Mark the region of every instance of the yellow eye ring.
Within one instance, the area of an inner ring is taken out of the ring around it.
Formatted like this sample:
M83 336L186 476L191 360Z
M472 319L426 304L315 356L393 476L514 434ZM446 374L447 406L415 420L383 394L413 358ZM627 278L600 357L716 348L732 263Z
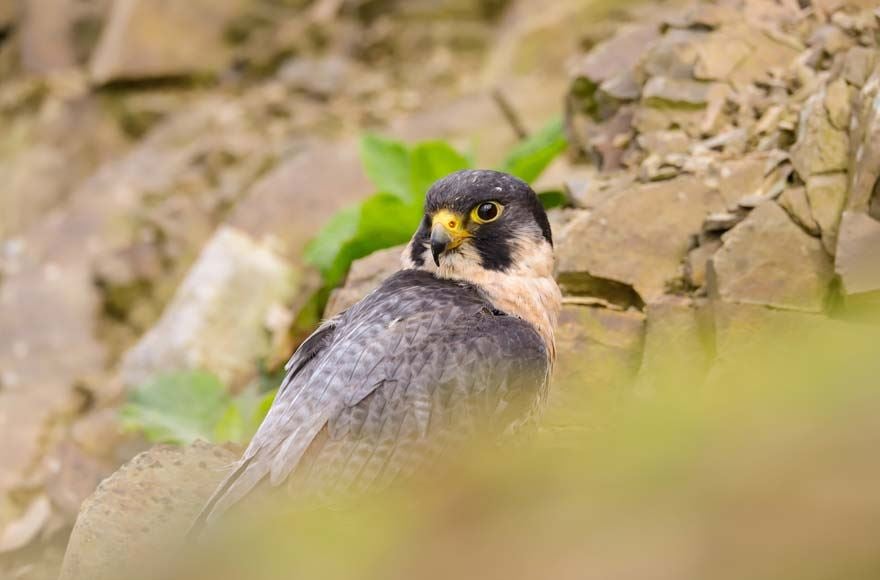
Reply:
M495 201L487 201L479 204L472 209L470 217L473 222L480 224L488 223L497 220L503 212L504 206Z

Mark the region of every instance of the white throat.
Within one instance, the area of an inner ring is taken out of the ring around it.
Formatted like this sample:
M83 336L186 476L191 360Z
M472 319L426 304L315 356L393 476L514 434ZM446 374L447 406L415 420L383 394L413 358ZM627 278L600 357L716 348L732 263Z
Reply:
M546 344L551 361L555 360L555 332L562 302L561 292L553 276L554 259L552 246L543 240L539 243L519 241L513 253L513 265L505 271L490 270L482 267L480 258L475 249L466 243L456 250L442 256L439 268L433 262L428 251L421 269L429 271L442 278L466 281L479 287L497 309L526 321L540 334ZM410 258L412 241L402 255L403 268L415 268Z

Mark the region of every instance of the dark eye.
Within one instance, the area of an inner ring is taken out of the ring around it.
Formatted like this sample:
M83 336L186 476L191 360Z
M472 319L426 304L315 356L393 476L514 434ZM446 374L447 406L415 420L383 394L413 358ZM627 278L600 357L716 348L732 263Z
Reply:
M483 203L474 208L472 212L472 219L478 223L485 223L493 221L498 218L501 213L503 206L497 202L492 201Z

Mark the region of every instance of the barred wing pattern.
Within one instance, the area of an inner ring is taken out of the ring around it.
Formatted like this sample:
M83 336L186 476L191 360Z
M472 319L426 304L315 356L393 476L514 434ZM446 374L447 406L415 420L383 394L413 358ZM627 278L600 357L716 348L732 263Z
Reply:
M546 347L537 332L520 319L497 312L473 285L438 279L428 272L407 269L394 275L362 301L324 325L303 344L290 360L288 374L268 415L236 467L206 507L203 518L210 522L262 483L356 492L378 487L416 471L478 431L503 432L525 420L537 404L546 385L549 366Z

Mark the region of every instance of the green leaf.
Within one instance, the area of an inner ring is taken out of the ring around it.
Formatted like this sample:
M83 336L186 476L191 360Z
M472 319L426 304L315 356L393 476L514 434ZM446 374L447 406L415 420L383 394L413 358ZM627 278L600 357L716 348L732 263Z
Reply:
M471 162L446 142L440 141L430 141L419 144L411 150L411 188L412 196L409 200L413 203L423 204L424 197L431 185L438 180L454 172L471 167Z
M225 411L217 423L214 427L213 440L217 442L243 442L245 435L245 424L239 403L232 403L227 406Z
M360 204L347 209L356 215L356 230L352 233L349 229L336 227L336 223L328 224L308 247L306 255L307 259L321 270L326 285L332 287L341 282L353 261L370 254L377 250L404 243L410 239L422 216L422 203L405 203L391 193L377 193Z
M566 149L567 145L562 118L558 118L553 120L513 149L502 164L501 170L511 174L529 183L534 182L556 157Z
M142 430L150 441L171 443L186 444L198 439L212 440L215 434L215 427L226 414L231 400L223 384L215 376L203 372L193 371L161 375L137 388L131 395L127 404L122 408L121 417L125 428Z
M392 194L404 201L411 201L410 153L405 145L397 141L385 138L372 134L367 134L360 140L360 152L362 164L367 175L379 191L384 191Z
M361 203L343 209L336 213L305 248L305 260L320 270L325 278L329 277L341 279L347 269L347 265L339 272L342 267L340 260L340 255L347 244L351 242L356 236L361 217Z
M568 204L568 199L564 192L555 190L541 191L537 194L545 210L546 209L550 209L558 207L562 207Z

